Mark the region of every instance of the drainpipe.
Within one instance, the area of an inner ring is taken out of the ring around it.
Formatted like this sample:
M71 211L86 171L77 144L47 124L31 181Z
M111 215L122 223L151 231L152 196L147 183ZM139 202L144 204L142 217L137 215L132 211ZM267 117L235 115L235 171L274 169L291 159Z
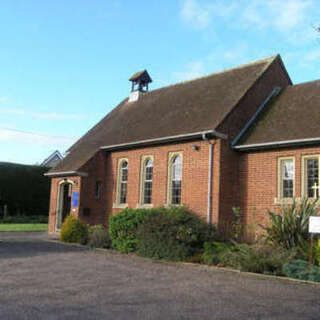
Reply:
M203 140L208 142L209 146L209 154L208 173L208 186L207 205L207 223L210 224L211 224L212 220L211 222L212 201L212 177L213 157L213 150L214 142L211 142L206 136L206 134L202 134L202 138Z

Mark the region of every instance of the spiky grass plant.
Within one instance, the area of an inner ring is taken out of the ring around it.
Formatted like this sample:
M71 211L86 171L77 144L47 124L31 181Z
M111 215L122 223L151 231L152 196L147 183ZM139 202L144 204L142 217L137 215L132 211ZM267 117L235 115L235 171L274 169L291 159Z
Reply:
M269 226L264 226L260 225L265 231L266 240L276 245L279 245L287 249L298 248L303 248L308 237L308 231L309 217L317 215L319 207L319 201L315 199L310 199L304 198L299 205L295 199L291 205L282 205L279 213L268 211L270 222Z

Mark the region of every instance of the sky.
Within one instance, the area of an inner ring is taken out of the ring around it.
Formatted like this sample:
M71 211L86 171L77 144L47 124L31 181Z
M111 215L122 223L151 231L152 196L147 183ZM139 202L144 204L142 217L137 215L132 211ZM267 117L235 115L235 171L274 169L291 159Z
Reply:
M40 163L56 149L63 153L130 93L129 77L138 70L147 69L153 80L150 90L201 76L280 53L293 83L298 83L320 79L320 35L314 28L320 24L320 0L314 0L165 0L161 1L151 0L57 0L53 1L33 0L0 0L0 161L30 164Z

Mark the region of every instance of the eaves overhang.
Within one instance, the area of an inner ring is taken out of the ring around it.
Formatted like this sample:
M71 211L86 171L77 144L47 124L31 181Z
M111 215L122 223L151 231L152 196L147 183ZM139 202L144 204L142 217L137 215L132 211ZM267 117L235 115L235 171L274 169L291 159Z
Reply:
M59 172L48 172L43 175L45 176L52 177L73 176L79 176L86 177L89 175L85 172L75 171L61 171Z
M256 151L268 149L282 148L289 147L300 147L314 145L320 144L320 137L315 137L317 138L311 138L299 139L291 140L277 141L271 142L261 143L242 145L233 146L233 149L239 151Z
M151 139L143 140L127 143L118 144L114 145L102 146L99 149L109 151L118 150L131 149L136 147L140 147L156 145L164 144L168 143L179 142L197 139L201 139L205 136L208 138L227 139L227 135L220 133L215 130L205 130L207 131L202 131L190 133L183 134Z

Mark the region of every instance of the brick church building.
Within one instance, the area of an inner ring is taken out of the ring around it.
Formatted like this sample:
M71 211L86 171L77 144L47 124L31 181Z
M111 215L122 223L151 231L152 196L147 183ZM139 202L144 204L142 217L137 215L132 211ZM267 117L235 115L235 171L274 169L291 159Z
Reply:
M131 76L132 91L129 97L125 99L71 147L63 160L47 174L51 179L51 191L49 221L49 232L53 233L59 230L64 219L70 212L89 224L107 224L109 215L114 214L125 208L147 208L168 205L185 205L208 221L222 227L232 216L232 206L241 208L245 225L251 225L265 221L268 209L274 209L297 198L318 196L315 186L319 182L320 140L320 81L293 85L280 56L271 57L193 80L154 90L148 92L148 84L152 81L146 70Z

